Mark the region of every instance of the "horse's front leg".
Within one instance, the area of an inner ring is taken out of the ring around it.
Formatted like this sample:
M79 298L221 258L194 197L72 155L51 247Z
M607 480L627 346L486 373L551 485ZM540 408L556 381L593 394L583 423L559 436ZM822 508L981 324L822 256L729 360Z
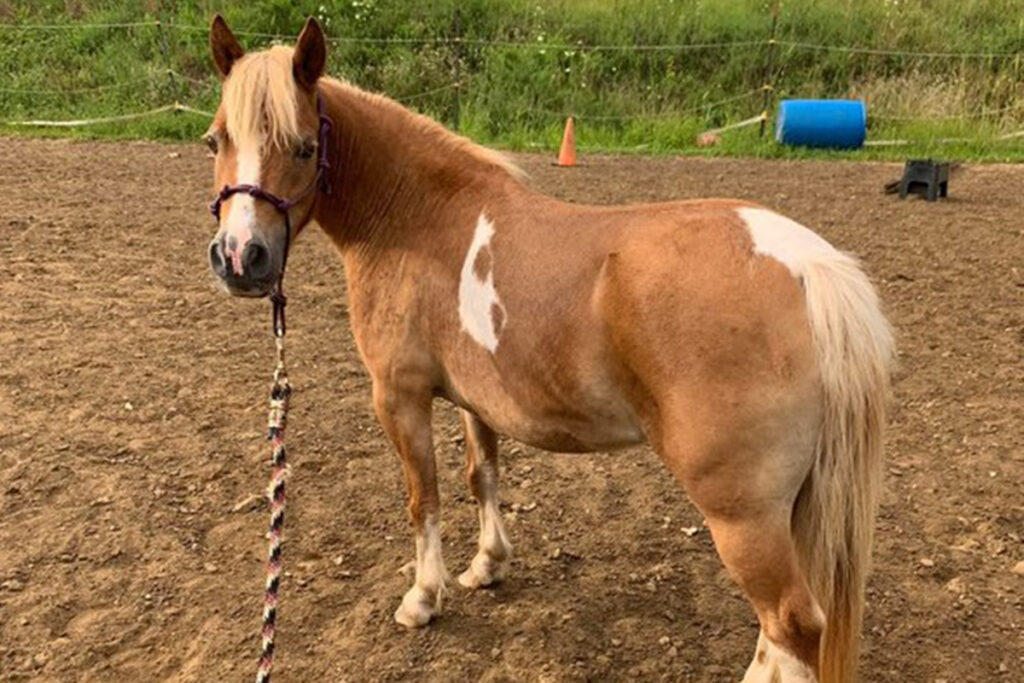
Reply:
M394 616L397 622L408 627L425 626L440 610L447 575L442 556L438 491L432 440L431 419L432 397L429 391L418 391L388 385L374 381L374 405L379 421L394 444L401 459L408 495L408 511L415 535L415 581L404 597Z
M472 493L477 501L480 524L478 551L467 570L459 576L459 583L469 589L488 586L502 578L511 554L511 548L503 526L499 507L498 492L497 435L475 415L462 409L461 417L466 436L466 479Z

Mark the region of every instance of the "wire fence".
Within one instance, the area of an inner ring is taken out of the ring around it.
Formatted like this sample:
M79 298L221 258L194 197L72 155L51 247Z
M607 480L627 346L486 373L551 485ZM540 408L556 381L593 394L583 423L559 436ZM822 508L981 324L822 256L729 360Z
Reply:
M816 44L782 40L771 41L781 46L805 50L839 52L849 54L906 57L921 59L979 59L983 60L1020 57L1021 53L1017 52L943 52L921 51L906 51L847 46Z
M75 127L124 122L153 117L165 113L174 113L181 112L194 114L210 118L214 117L212 113L175 102L171 104L139 112L97 118L55 121L51 120L6 121L6 125L21 127L49 127L53 128L68 127Z
M375 44L427 44L448 45L455 44L534 49L561 49L595 51L677 51L711 49L726 49L742 47L766 47L772 45L810 50L833 51L854 54L897 56L916 58L943 59L985 59L1022 57L1023 52L944 52L882 49L862 47L810 43L769 38L757 40L665 44L590 44L580 41L572 43L550 43L542 40L528 41L493 40L445 36L408 38L396 37L392 38L347 36L343 37L328 37L328 43ZM0 31L14 32L19 31L144 28L165 27L172 30L207 34L209 27L154 20L141 22L42 24L0 24ZM281 42L294 42L299 35L239 30L232 30L239 37L252 37Z
M0 30L8 31L66 30L95 29L115 29L149 27L158 27L162 24L158 19L153 21L113 23L77 23L55 24L4 24L0 23Z
M595 44L565 41L490 39L462 36L456 19L451 34L422 37L397 37L349 36L328 38L331 44L371 48L396 46L416 51L428 48L440 52L452 69L435 69L435 79L448 74L448 82L409 93L393 93L397 101L411 106L424 105L433 113L445 109L457 129L467 90L476 86L475 76L459 66L467 60L464 50L508 50L522 54L553 53L566 60L583 55L676 55L686 53L750 53L749 64L764 71L759 86L737 94L705 92L702 99L691 103L662 100L638 108L614 113L587 108L603 101L600 90L567 83L561 95L541 106L527 97L499 108L515 119L558 121L569 115L599 125L616 125L641 121L655 122L697 117L714 133L760 122L763 130L776 98L802 93L792 86L780 88L779 81L793 70L794 55L825 53L872 58L995 63L1013 61L1016 80L1020 82L1020 52L970 52L901 50L795 41L776 37L774 20L771 34L760 40L653 44ZM148 73L143 77L71 87L24 87L17 79L0 79L0 93L10 96L72 99L145 88L149 99L157 98L158 106L128 112L70 119L5 116L0 124L22 127L72 127L125 122L171 114L210 116L220 81L211 74L201 78L182 71L172 57L167 36L205 35L209 29L205 26L155 20L131 22L91 23L0 24L0 33L9 41L43 32L158 30L162 42L160 50L167 67L148 66ZM871 113L871 119L888 126L924 122L1019 121L1024 107L1013 95L1007 103L994 107L973 106L952 114L907 113L905 104ZM273 42L293 42L295 35L239 30L237 36ZM993 137L997 140L1017 140L1024 134L1014 132ZM478 101L487 101L486 81L476 92ZM572 66L556 66L569 75Z

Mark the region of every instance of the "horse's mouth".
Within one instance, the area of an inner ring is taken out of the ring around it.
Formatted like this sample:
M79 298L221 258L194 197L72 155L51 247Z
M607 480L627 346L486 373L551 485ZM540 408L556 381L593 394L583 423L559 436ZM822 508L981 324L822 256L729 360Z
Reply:
M263 298L269 296L273 290L274 284L277 280L276 276L267 278L260 280L252 280L247 278L229 275L225 277L216 277L217 282L219 283L224 291L233 296L249 298Z

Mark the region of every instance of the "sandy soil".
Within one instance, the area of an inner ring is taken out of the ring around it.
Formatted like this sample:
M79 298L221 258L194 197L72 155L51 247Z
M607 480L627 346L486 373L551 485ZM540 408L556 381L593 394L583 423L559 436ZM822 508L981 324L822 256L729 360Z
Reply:
M0 139L0 416L0 681L246 681L254 672L263 567L265 512L257 497L265 483L265 395L273 359L266 302L233 301L215 289L204 256L214 229L206 212L211 172L202 147ZM289 350L296 393L288 438L294 468L289 509L277 677L282 681L548 681L601 680L735 681L749 662L758 629L752 611L722 570L699 516L647 448L592 455L559 455L505 443L503 492L507 522L517 554L507 583L475 594L453 588L443 617L428 629L405 632L390 617L408 581L395 571L412 556L398 463L371 415L368 384L348 331L343 272L325 237L312 230L299 242L290 264ZM871 579L863 670L867 681L1024 681L1024 578L1012 570L1024 557L1024 193L1024 168L971 166L953 180L947 202L899 201L880 189L900 172L896 165L682 159L596 158L576 170L553 169L545 157L520 157L537 187L570 200L602 203L729 195L760 201L820 230L832 242L862 256L878 284L898 332L901 352L874 575ZM441 407L436 427L449 569L462 570L475 548L475 508L461 478L462 446L452 408Z

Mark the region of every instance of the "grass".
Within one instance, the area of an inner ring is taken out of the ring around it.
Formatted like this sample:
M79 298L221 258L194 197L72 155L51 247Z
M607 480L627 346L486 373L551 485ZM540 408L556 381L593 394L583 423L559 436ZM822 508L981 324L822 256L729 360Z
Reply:
M909 156L936 156L981 161L1024 161L1024 140L997 141L998 136L1024 127L1024 103L1020 96L1024 73L1018 53L1024 51L1024 7L1016 0L785 0L778 28L779 45L771 78L775 97L858 97L867 100L871 117L869 139L904 138L912 144L838 153L784 148L761 139L754 130L729 131L717 147L700 150L693 145L698 132L758 114L769 58L770 0L458 0L462 42L457 54L450 43L455 0L352 0L219 2L211 0L43 0L15 2L0 0L0 120L87 118L134 112L178 101L209 111L216 107L219 88L208 61L205 27L214 11L222 11L236 30L293 36L308 13L316 14L333 39L328 70L361 86L400 98L438 90L412 101L416 108L449 124L454 119L453 68L457 63L461 81L460 131L479 141L508 149L557 149L566 113L575 112L581 150L783 157L902 158ZM196 140L209 122L193 114L167 114L144 120L71 129L24 129L0 124L2 134L173 140ZM814 48L806 44L863 47L879 51L981 53L989 56L953 57L864 54ZM757 44L687 49L596 49L591 46L680 45L736 42ZM158 20L161 27L87 28L81 24ZM264 47L274 38L241 36L250 50ZM75 25L66 31L17 28L29 24ZM350 42L351 38L417 42ZM957 143L939 143L942 138L965 138Z

